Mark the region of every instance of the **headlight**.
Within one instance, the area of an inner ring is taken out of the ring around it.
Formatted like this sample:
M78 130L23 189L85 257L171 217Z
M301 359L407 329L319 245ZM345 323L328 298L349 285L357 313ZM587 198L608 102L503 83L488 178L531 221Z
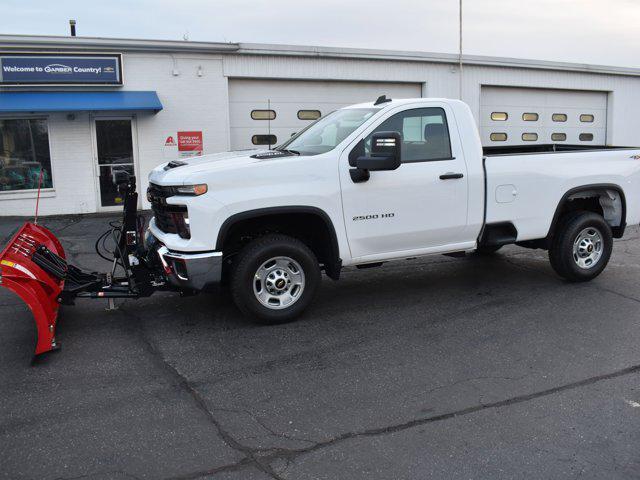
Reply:
M178 186L174 187L176 194L180 195L184 195L199 196L207 193L208 189L207 184L197 184L195 185L190 185Z

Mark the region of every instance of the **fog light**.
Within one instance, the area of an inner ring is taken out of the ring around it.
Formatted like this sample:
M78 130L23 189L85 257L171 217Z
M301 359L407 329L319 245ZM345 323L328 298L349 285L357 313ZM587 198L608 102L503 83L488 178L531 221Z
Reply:
M184 239L190 239L190 230L188 212L187 210L180 212L174 212L171 214L174 225L179 236Z

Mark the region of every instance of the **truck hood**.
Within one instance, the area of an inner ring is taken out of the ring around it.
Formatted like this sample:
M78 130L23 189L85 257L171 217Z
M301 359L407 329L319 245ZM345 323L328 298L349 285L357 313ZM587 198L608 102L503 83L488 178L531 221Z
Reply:
M204 172L212 172L216 171L243 168L252 164L266 162L290 155L284 154L275 154L273 150L258 150L251 149L244 150L211 154L201 156L178 159L160 165L151 171L149 177L149 181L158 185L175 185L184 184L192 175Z

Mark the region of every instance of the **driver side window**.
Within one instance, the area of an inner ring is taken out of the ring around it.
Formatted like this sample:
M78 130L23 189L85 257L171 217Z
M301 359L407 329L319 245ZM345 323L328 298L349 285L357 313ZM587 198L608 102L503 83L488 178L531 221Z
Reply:
M364 139L364 145L365 155L370 155L371 138L374 133L385 131L396 131L400 133L402 140L401 150L402 154L402 163L442 160L452 159L450 140L445 111L438 107L430 107L403 111L389 118L379 125L369 136Z

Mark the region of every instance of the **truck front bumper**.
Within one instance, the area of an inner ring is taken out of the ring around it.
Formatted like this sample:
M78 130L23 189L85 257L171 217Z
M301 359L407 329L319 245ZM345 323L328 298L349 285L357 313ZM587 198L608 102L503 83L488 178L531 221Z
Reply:
M151 242L147 243L148 247L153 249L157 254L166 276L169 282L173 285L184 290L194 290L199 291L220 283L222 275L222 265L223 261L222 252L213 251L209 252L192 253L171 251L154 237L150 237Z

